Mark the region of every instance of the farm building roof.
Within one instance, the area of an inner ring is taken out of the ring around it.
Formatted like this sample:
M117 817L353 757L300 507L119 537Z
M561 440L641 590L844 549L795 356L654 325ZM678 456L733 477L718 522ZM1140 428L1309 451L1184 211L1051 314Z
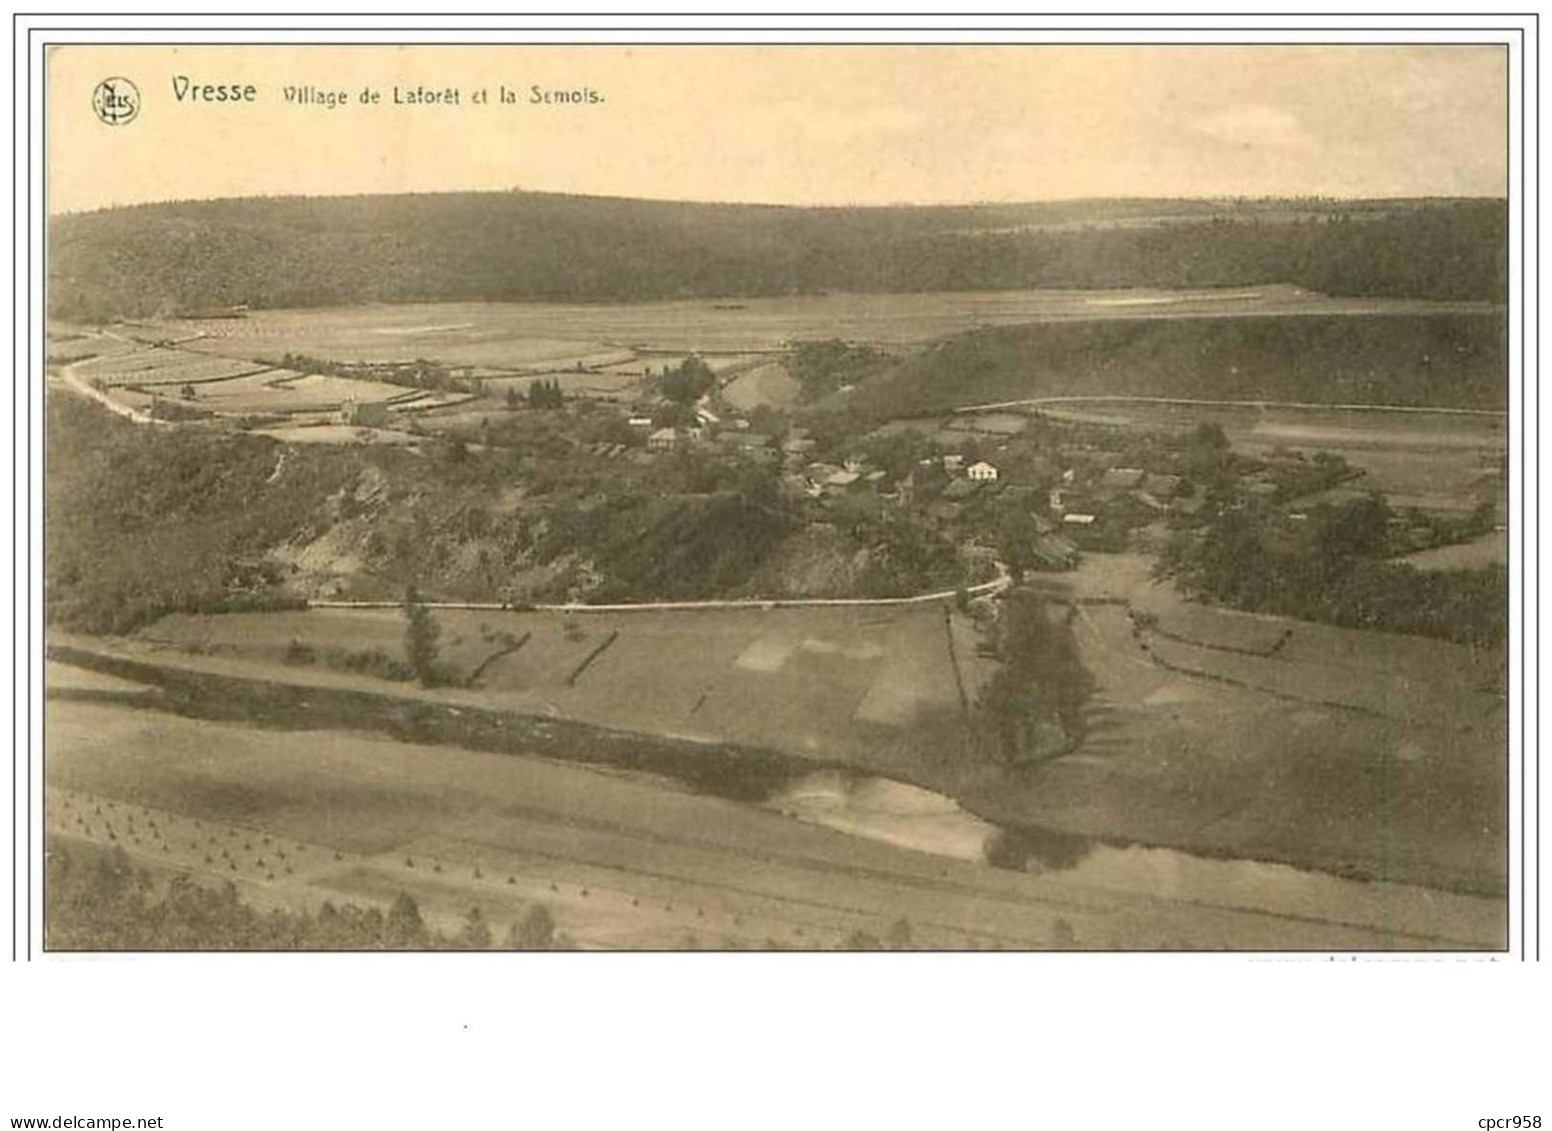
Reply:
M1138 487L1142 482L1146 474L1143 469L1135 468L1113 467L1106 470L1101 477L1100 484L1104 488L1125 489L1132 489Z

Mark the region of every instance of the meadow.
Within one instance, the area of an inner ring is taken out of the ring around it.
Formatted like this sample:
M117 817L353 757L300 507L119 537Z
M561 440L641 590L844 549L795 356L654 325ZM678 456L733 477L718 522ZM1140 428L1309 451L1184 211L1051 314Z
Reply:
M916 344L982 327L1050 321L1120 321L1260 315L1370 316L1487 311L1487 304L1425 302L1405 299L1335 298L1284 285L1199 291L1123 290L1043 290L885 294L844 293L744 299L731 303L702 300L632 303L442 303L251 311L243 318L147 323L168 338L184 339L183 348L234 356L277 357L287 352L361 361L432 359L447 364L520 369L596 367L629 363L635 350L728 354L772 352L793 341L839 339L890 345Z
M1487 895L1503 891L1506 726L1502 656L1431 640L1334 628L1190 605L1148 578L1147 558L1094 554L1076 574L1047 576L1040 582L1056 599L1080 601L1076 630L1083 660L1098 682L1082 744L1068 757L1020 767L1003 766L967 744L953 668L957 658L971 705L993 665L977 652L978 633L956 617L951 657L941 609L795 609L565 614L443 610L442 657L466 676L483 665L475 685L426 693L443 702L575 721L702 744L711 758L722 742L767 749L908 781L951 796L976 815L1009 826L1032 825L1113 843L1138 843ZM397 609L169 617L140 631L136 650L203 669L334 686L396 686L313 664L284 664L293 640L402 653L403 621ZM1129 610L1152 614L1155 628L1135 624Z
M1043 583L1056 598L1080 601L1077 625L1083 660L1098 681L1089 737L1076 756L1038 768L1020 786L960 796L970 809L992 818L1012 813L1064 831L1093 833L1126 826L1141 843L1189 843L1199 852L1284 861L1328 871L1497 895L1507 883L1505 832L1508 732L1504 654L1418 637L1346 629L1188 604L1169 585L1151 581L1146 557L1096 554L1076 574L1053 576Z
M428 924L452 934L475 906L498 938L538 904L575 945L592 948L832 948L855 945L859 934L910 945L958 949L1133 948L1335 949L1493 946L1500 933L1492 902L1445 895L1389 901L1381 887L1353 906L1266 909L1264 893L1226 891L1208 901L1055 872L1006 870L849 836L760 809L699 795L644 776L541 759L407 743L329 729L300 733L211 722L112 704L50 701L45 829L74 848L122 848L157 887L178 874L211 887L230 881L250 906L316 912L325 901L386 908L400 892L414 896Z
M741 743L812 757L878 758L907 729L923 719L959 713L959 680L971 695L989 673L989 663L975 654L973 629L957 615L950 623L957 639L952 657L941 605L888 608L716 609L693 612L586 613L437 610L440 655L462 683L478 670L473 686L455 693L473 703L710 743ZM211 655L283 664L303 646L320 655L331 647L404 659L405 620L399 609L321 609L293 612L218 615L174 614L140 630L138 640Z

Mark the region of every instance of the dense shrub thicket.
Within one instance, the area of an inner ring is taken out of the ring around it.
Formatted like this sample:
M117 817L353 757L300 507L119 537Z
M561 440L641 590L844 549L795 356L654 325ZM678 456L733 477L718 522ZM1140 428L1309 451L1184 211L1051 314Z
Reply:
M1387 534L1391 511L1377 495L1343 505L1315 507L1297 533L1276 524L1272 516L1243 510L1224 510L1201 531L1181 534L1158 565L1161 573L1175 576L1183 588L1196 596L1242 609L1280 614L1348 627L1394 631L1436 637L1479 646L1501 646L1508 623L1508 580L1505 566L1427 572L1383 557L1391 550Z

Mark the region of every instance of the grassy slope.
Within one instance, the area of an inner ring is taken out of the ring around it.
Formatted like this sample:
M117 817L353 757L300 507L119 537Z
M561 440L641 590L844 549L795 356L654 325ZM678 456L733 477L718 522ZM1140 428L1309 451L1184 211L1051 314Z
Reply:
M917 355L890 376L858 392L862 406L901 415L968 404L1048 396L1124 394L1140 396L1377 404L1504 409L1507 392L1505 321L1500 313L1412 316L1314 316L1180 319L1038 324L980 331L945 341Z

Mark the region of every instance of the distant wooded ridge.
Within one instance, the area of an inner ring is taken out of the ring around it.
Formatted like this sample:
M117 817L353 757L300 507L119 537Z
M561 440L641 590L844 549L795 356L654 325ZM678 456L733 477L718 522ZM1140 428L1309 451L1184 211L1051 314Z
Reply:
M1329 294L1504 302L1508 210L1503 200L1110 200L1003 205L825 208L673 202L513 192L301 198L260 198L150 204L54 217L49 224L48 305L56 318L94 321L186 313L239 305L273 308L426 301L634 301L848 291L893 292L1138 287L1175 288L1291 283Z

